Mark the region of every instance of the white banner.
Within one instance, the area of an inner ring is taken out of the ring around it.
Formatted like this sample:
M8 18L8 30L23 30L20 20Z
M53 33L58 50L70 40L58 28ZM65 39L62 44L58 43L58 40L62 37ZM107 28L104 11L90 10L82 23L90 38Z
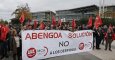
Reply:
M53 57L64 55L76 53L90 51L92 50L92 48L93 34L91 30L85 30L73 32L68 31L52 30L25 30L27 31L22 31L22 59L25 60L35 60L48 58Z

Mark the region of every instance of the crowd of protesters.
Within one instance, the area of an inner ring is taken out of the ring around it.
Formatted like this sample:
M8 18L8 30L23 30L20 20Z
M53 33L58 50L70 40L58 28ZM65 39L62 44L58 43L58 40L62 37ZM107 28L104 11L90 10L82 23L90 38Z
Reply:
M0 60L4 58L8 58L9 57L9 53L12 53L13 59L14 60L16 60L16 56L18 56L18 60L21 60L21 35L19 35L19 31L21 31L15 28L17 27L10 27L9 25L5 24L0 24Z
M94 34L93 33L94 37L93 36L94 41L93 39L94 43L93 46L94 44L93 48L93 50L96 44L96 49L100 50L101 48L100 49L100 44L104 45L104 41L105 43L105 50L107 50L108 49L108 45L109 47L109 51L112 51L111 46L113 40L115 40L115 26L109 25L110 26L108 26L106 25L102 26L97 29L93 28Z
M50 22L48 22L46 23L37 24L37 26L31 25L27 25L19 27L20 26L16 26L4 24L0 24L0 60L6 57L7 58L9 57L9 53L12 53L13 60L17 60L15 59L21 60L21 54L22 56L21 51L22 51L21 48L22 48L21 44L22 46L21 41L21 30L61 30L59 31L64 30L66 30L74 32L74 31L83 30L93 30L94 35L93 38L94 36L93 43L93 50L96 46L96 49L100 50L101 49L100 44L102 44L100 43L105 44L105 50L106 50L108 49L108 45L109 46L109 50L112 51L111 46L111 44L115 37L111 37L115 34L115 26L109 25L108 27L107 25L101 26L97 28L93 27L94 28L90 28L86 25L82 24L78 26L75 26L74 30L70 23L64 23L60 25L61 24L59 24L55 26L51 25Z

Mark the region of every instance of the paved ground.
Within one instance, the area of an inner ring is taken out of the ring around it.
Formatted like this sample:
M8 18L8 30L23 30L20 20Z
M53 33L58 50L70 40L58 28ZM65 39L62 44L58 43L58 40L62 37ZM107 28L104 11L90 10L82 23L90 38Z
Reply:
M93 51L89 52L87 52L75 54L65 56L57 57L49 59L47 60L115 60L115 41L113 41L112 46L112 51L106 50L108 51L103 50L105 49L105 45L100 45L101 49L102 50L98 50L94 49Z
M80 53L68 55L57 57L46 59L44 60L115 60L115 40L112 44L112 52L108 50L106 51L103 49L105 48L104 45L99 46L101 47L101 50L98 50L94 49L93 51L89 52ZM6 58L2 60L12 60L12 59L10 56L9 58L6 59Z
M58 57L47 59L48 60L101 60L101 59L93 55L88 52L83 52L85 53L81 53L69 55Z
M96 49L90 52L93 56L94 55L99 58L103 60L115 60L115 41L113 41L112 44L112 52L108 50L106 51L104 50L105 46L101 45L101 50L96 50Z

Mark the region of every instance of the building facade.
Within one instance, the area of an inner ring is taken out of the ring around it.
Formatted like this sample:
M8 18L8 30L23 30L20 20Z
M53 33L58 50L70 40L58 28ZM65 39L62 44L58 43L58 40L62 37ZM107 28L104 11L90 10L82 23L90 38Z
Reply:
M97 13L99 9L98 6L94 5L90 5L92 6L88 6L77 8L65 10L60 10L56 11L57 16L56 14L56 16L60 19L66 18L64 19L67 21L71 21L72 19L79 20L83 18L89 18L89 16L95 16Z
M40 20L47 21L51 21L52 17L52 16L56 16L56 20L62 19L63 20L67 21L71 21L72 19L79 20L86 18L87 18L91 17L89 16L96 17L96 15L99 15L99 6L95 5L89 5L91 6L87 6L76 8L64 10L57 10L56 13L52 12L53 11L48 11L34 12L32 13L32 17L37 19L39 22ZM104 15L103 15L103 12L100 14L103 19L102 15L103 16L104 16L104 18L115 18L115 6L105 6Z
M84 18L89 18L91 16L95 17L96 15L99 15L99 6L96 5L84 6L84 7L80 7L80 8L67 9L67 10L58 10L58 11L56 11L56 14L57 14L56 16L61 19L65 18L66 21L70 21L70 20L75 19L75 20L80 20ZM112 6L105 6L105 9L104 9L104 15L103 15L103 12L101 12L101 14L100 14L102 18L115 18L115 6L112 5ZM104 16L104 17L103 17Z
M104 18L115 18L115 6L105 6Z
M51 11L43 11L39 12L32 12L32 17L33 19L37 19L39 21L43 20L44 21L51 21L52 16L53 16L57 15L53 12Z

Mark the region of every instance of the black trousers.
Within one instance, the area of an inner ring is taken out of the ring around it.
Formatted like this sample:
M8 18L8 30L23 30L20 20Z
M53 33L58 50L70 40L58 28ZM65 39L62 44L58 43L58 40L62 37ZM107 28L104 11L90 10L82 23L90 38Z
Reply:
M1 45L1 55L2 57L6 57L7 55L7 42L2 42Z
M1 49L2 43L0 40L0 57L2 53L2 49L1 51L2 47Z
M98 37L96 37L96 49L99 49L100 47L101 39Z
M94 50L96 39L96 37L93 37L93 48Z
M18 60L16 59L21 60L21 54L20 47L18 47L17 50L17 54L13 54L13 60Z

